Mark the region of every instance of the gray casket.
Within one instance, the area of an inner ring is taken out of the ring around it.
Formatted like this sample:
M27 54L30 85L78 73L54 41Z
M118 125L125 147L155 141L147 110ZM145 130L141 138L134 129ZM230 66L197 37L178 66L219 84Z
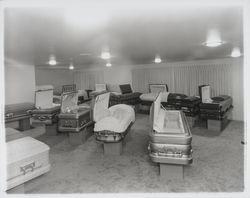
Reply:
M192 148L191 143L192 139L192 135L190 131L189 126L184 113L180 111L174 110L166 110L161 107L161 92L154 102L151 109L152 129L149 133L150 140L149 143L149 154L152 161L157 163L176 164L183 165L192 163Z

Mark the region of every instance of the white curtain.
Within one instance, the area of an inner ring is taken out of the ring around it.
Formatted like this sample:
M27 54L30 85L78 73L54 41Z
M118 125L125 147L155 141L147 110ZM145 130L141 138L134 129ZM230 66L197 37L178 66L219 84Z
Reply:
M144 93L148 92L148 85L156 83L167 84L170 92L181 93L192 96L193 95L198 95L198 86L204 84L209 84L211 87L211 97L221 94L232 95L232 84L233 68L232 64L228 63L226 64L209 64L200 65L188 64L168 66L163 68L153 68L155 69L148 68L136 69L132 69L132 80L134 89Z
M80 89L90 89L94 90L95 88L95 84L102 83L104 83L104 75L102 71L78 71L74 73L74 83L76 84L76 88L79 90Z

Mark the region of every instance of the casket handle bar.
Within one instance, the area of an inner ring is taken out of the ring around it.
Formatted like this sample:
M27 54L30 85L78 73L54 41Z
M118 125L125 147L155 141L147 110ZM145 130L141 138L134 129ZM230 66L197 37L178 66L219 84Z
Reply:
M81 127L87 123L88 121L87 120L83 120L80 124L80 128Z
M28 172L29 172L30 169L30 172L33 172L35 167L35 162L33 162L31 163L26 165L22 167L20 167L20 171L23 172L23 176L24 175Z
M14 113L7 113L5 116L5 117L10 118L14 117Z

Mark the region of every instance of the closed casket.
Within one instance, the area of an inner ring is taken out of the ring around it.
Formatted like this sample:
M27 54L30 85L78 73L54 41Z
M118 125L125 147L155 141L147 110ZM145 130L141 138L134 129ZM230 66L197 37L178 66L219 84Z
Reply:
M7 162L7 188L6 190L10 189L27 181L43 174L50 170L49 155L49 147L45 144L33 138L29 137L23 137L17 133L20 133L13 129L6 129L7 138L5 139L9 142L6 142L6 148L7 156L6 154ZM11 136L14 137L15 138L11 138Z
M5 105L5 123L8 123L18 121L19 123L19 130L23 131L26 130L30 129L30 119L32 110L35 109L35 105L32 103L19 103L15 104Z
M5 105L5 122L9 122L18 120L22 118L23 117L30 117L31 113L31 112L35 107L33 103L17 103L19 104L15 104Z
M184 113L180 111L172 110L167 111L161 108L160 104L161 98L161 92L154 103L153 103L151 111L152 125L152 131L149 132L150 141L149 142L149 154L152 161L159 163L175 164L179 164L183 165L192 163L192 145L191 147L192 136Z
M231 111L233 107L232 104L232 99L230 96L224 95L218 95L220 96L213 97L210 102L202 103L200 105L200 113L202 118L205 118L213 120L221 120L226 117L228 116L228 115Z

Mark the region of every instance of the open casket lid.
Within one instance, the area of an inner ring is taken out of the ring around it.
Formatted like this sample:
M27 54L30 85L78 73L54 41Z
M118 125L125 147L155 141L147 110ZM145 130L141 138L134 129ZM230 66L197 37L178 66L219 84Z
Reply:
M156 124L157 120L161 107L161 101L162 93L160 92L158 96L157 96L155 101L153 102L151 112L152 113L151 117L151 121L153 130L157 130L156 127L157 129Z
M35 98L35 107L38 109L43 109L52 108L53 106L53 86L51 85L41 85L43 86L38 86L36 87Z
M201 86L201 95L202 103L210 103L212 102L211 95L211 89L209 85L204 85L206 86Z
M77 103L78 101L78 93L75 91L71 92L67 92L62 94L62 96L61 103L62 101L61 108L61 113L75 113L73 112L77 111L78 107Z
M167 110L161 107L162 92L161 94L160 92L153 104L152 109L152 127L155 132L169 134L185 134L183 116L181 112L182 111L174 110Z
M109 103L110 93L105 93L100 95L99 95L96 97L93 111L93 118L95 122L99 121L101 118L106 117L104 116L108 113L107 110L108 112Z

